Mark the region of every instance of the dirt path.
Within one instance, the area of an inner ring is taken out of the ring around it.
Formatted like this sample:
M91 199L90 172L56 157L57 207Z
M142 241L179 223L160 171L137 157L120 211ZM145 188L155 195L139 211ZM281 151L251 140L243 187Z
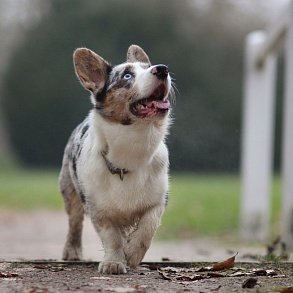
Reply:
M236 264L234 268L218 272L198 272L199 269L208 265L207 263L182 264L186 268L180 268L173 263L171 267L164 268L161 264L153 264L146 263L135 270L129 271L126 275L104 276L97 273L97 263L89 262L80 263L44 262L0 262L0 293L21 292L38 293L61 292L134 292L138 293L157 292L225 292L229 293L234 292L279 292L286 293L291 292L284 289L293 286L292 277L292 263L279 265L246 263Z
M282 292L283 288L293 286L293 266L291 262L270 264L264 263L239 263L239 261L256 261L251 257L265 255L266 251L265 246L249 246L238 243L209 238L184 241L160 242L154 241L144 260L146 264L122 276L103 276L97 273L97 261L102 259L103 251L100 242L89 221L85 222L84 241L84 260L93 260L77 263L69 263L59 262L67 229L67 221L64 213L43 211L28 213L2 212L0 214L0 293L17 292L44 293L51 292L182 292L188 291L193 292ZM205 263L198 263L203 261L216 262L230 257L238 251L236 268L217 273L207 271L197 272L200 267L212 265ZM254 289L243 289L242 286L248 278L254 278ZM162 258L166 258L176 263L170 263L166 262L155 265L149 263L150 261L161 262ZM257 274L252 269L261 269L261 273ZM164 271L163 266L169 266L174 267ZM181 263L181 261L193 261L197 263ZM269 274L269 269L274 272ZM184 266L178 270L178 266Z
M43 259L51 259L60 260L61 255L67 231L67 219L64 212L57 212L41 211L29 213L20 213L4 211L0 211L0 260L20 260ZM175 261L216 261L231 256L233 253L238 252L238 259L245 261L253 260L246 255L263 255L267 252L265 246L247 246L239 243L224 241L222 239L202 238L183 241L166 241L162 242L154 241L146 255L144 261L159 261L163 258L168 258ZM102 245L91 224L86 218L83 237L84 259L87 260L100 261L103 255Z

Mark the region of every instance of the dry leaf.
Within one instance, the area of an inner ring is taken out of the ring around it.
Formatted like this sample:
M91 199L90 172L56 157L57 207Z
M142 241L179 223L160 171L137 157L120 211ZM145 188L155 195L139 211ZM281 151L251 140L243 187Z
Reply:
M63 269L65 268L58 266L54 266L56 267L51 267L48 269L52 272L57 272L65 270Z
M176 278L176 280L187 281L191 281L202 280L204 277L203 276L198 274L193 274L195 275L178 275Z
M225 275L220 273L214 272L209 272L208 271L207 276L211 278L216 278L225 277Z
M270 269L266 270L264 269L253 269L252 271L255 275L260 276L275 276L279 274L275 271L276 270Z
M162 271L158 270L159 274L163 279L171 281L173 279L168 275L169 274Z
M12 278L20 276L16 273L12 273L8 272L6 273L0 272L0 278Z
M164 267L159 269L162 271L172 273L177 273L182 272L182 268L172 267Z
M202 275L194 273L189 273L184 270L180 268L167 267L159 270L158 271L159 274L163 279L171 281L188 281L190 282L200 280L207 278L207 276Z
M219 262L214 264L212 268L213 271L217 271L222 270L229 269L233 267L235 263L235 258L238 254L238 251L237 254L232 257L229 258L224 261Z
M243 282L242 287L243 288L254 288L257 284L257 278L249 278Z
M250 272L246 272L238 271L240 272L235 272L229 275L229 277L235 277L250 276L255 274Z
M273 275L272 278L286 278L287 276L283 274L276 274L278 275ZM293 292L292 291L292 293L293 293Z
M270 270L266 270L267 277L268 276L277 276L278 275L277 271L276 271L272 269L268 269Z
M267 275L267 271L264 269L253 269L252 271L255 275L260 276L266 276Z

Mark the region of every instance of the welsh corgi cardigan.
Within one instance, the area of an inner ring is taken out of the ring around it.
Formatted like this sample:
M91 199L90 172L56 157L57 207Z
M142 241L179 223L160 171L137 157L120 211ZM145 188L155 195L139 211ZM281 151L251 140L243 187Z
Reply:
M130 45L127 54L127 62L113 66L94 52L86 48L80 48L75 51L73 57L76 75L84 88L89 91L93 107L88 116L73 132L65 149L59 180L60 190L64 198L65 206L69 219L69 230L63 253L63 260L80 260L82 255L82 245L81 241L84 213L88 214L102 242L105 254L103 260L99 265L99 272L105 274L126 274L126 266L134 268L141 262L159 225L168 200L168 151L164 141L169 127L172 92L171 81L167 66L161 64L153 66L143 49L136 45Z

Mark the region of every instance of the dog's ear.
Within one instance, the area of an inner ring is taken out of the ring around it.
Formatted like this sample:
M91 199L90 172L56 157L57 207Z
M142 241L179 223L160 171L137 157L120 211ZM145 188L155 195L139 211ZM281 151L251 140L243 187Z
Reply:
M107 77L111 67L104 59L92 51L86 48L79 48L75 50L73 56L73 60L76 74L84 88L96 94L103 89L107 79Z
M151 63L148 56L142 48L136 45L132 45L128 48L127 55L127 61L130 62L141 62L151 64Z

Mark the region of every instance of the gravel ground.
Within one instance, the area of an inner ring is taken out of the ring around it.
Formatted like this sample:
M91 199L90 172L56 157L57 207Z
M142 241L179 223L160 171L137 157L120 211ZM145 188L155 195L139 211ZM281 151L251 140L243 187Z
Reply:
M293 292L292 271L292 263L283 264L281 265L246 263L236 264L233 269L226 270L219 272L203 272L199 273L197 269L210 264L204 263L193 263L193 268L177 268L173 262L172 267L165 268L148 264L141 265L138 269L130 271L125 275L104 276L97 273L97 263L78 263L18 262L0 262L0 293L23 292L33 293L66 292L134 292L138 293L159 292L225 292L229 293L234 292L277 292L288 293ZM291 290L284 290L291 287Z
M42 293L53 292L187 292L278 292L288 293L293 291L284 291L284 288L293 286L293 266L291 262L281 263L264 263L256 262L255 256L266 255L266 246L250 246L221 239L208 238L183 241L162 242L154 241L144 260L144 264L137 269L128 271L127 275L113 276L102 276L97 271L98 262L102 259L103 251L99 240L89 221L85 221L84 242L84 259L89 261L75 263L59 262L65 238L67 227L66 215L62 212L39 211L30 213L2 211L0 215L0 293L17 292ZM220 272L198 271L201 267L211 266L215 262L224 260L235 254L238 251L235 267ZM254 289L242 289L243 284L250 278ZM163 258L174 262L161 262ZM163 271L166 266L172 267ZM257 274L254 270L261 270ZM292 260L291 254L288 260Z

